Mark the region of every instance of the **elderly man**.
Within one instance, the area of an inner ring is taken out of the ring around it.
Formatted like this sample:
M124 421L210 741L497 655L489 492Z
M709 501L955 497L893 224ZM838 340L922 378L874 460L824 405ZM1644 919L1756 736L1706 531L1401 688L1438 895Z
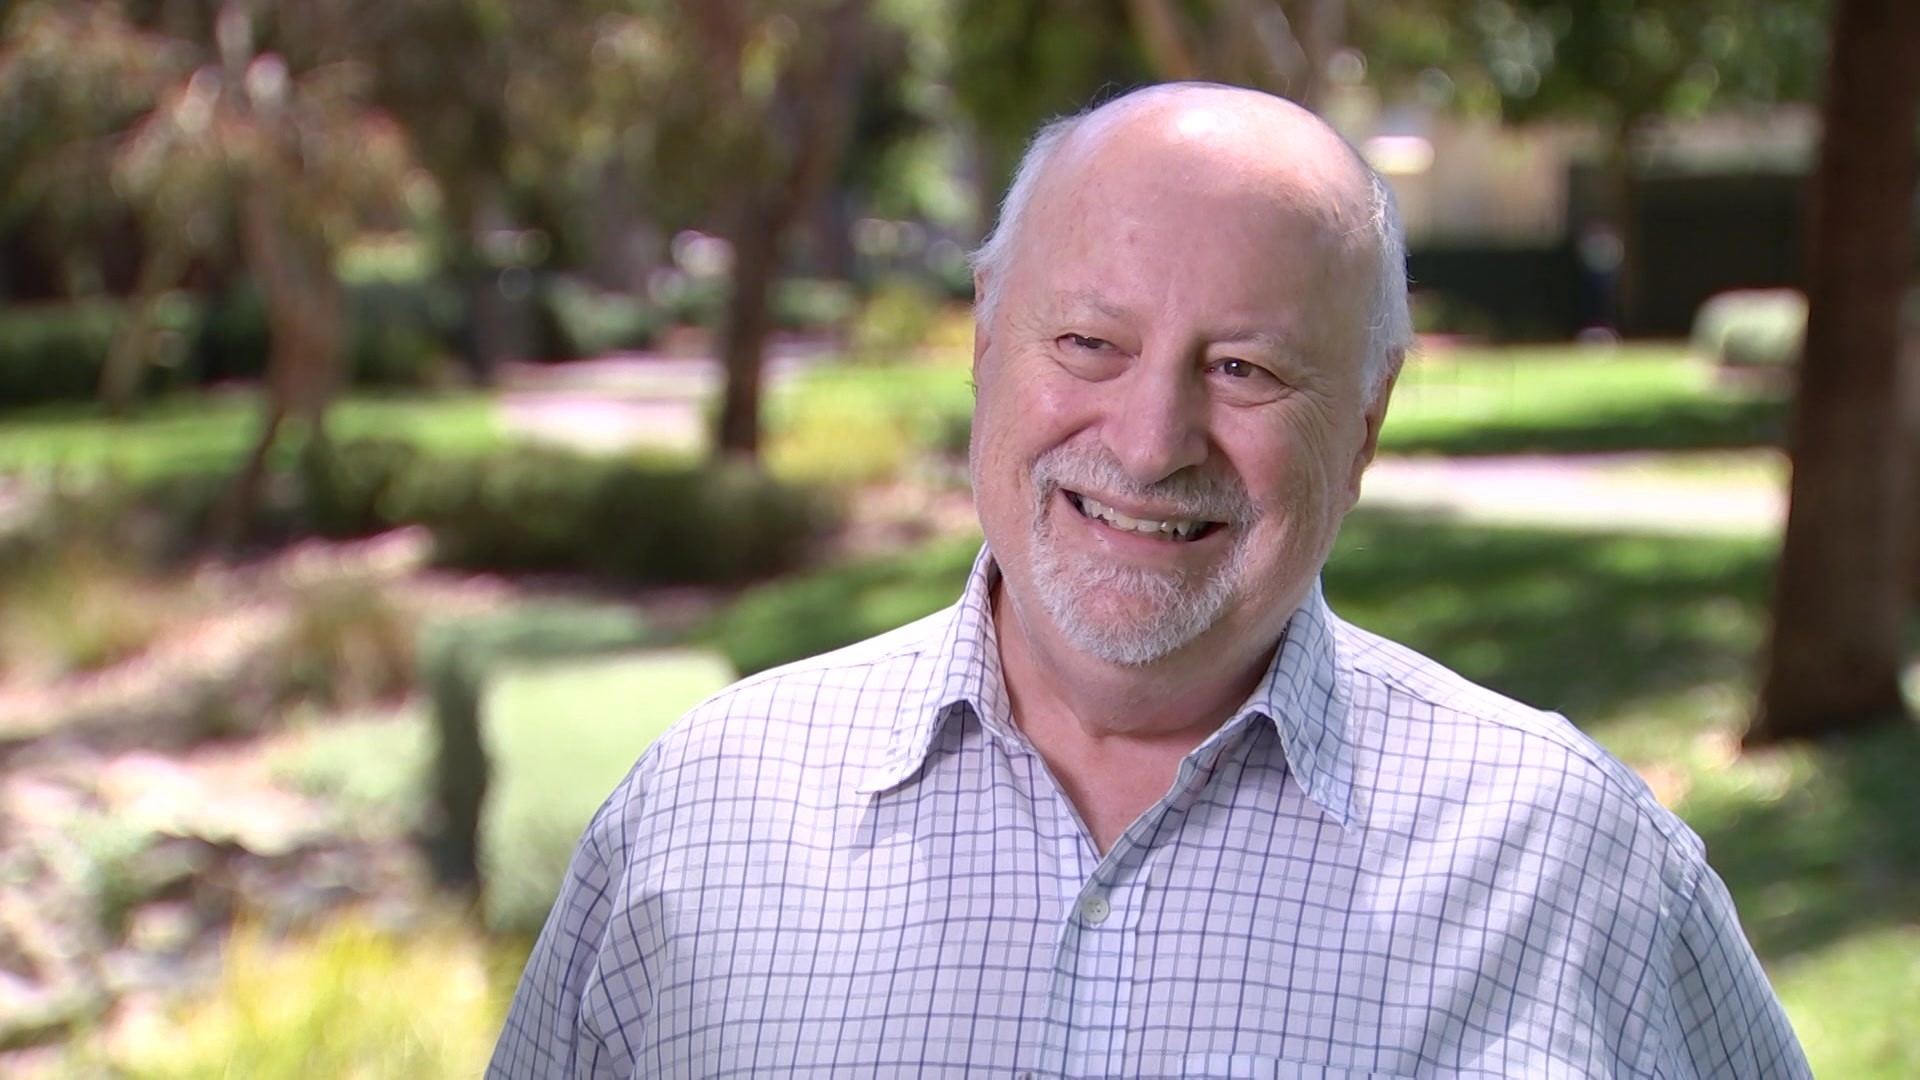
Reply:
M746 680L698 707L648 752L591 823L522 983L494 1059L493 1076L1198 1076L1763 1077L1807 1075L1803 1057L1696 839L1634 776L1562 719L1506 700L1333 616L1316 584L1341 519L1355 502L1409 335L1402 248L1387 189L1344 142L1304 110L1252 91L1180 85L1138 91L1038 135L979 259L973 483L986 546L957 605L866 643Z

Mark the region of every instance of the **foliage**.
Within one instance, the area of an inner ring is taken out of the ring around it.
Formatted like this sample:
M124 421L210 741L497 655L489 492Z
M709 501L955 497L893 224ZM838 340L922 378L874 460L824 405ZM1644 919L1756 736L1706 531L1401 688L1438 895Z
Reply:
M1464 8L1421 0L1390 0L1353 7L1350 36L1366 55L1375 82L1410 86L1435 103L1522 120L1561 115L1587 118L1622 133L1650 115L1695 116L1716 105L1810 99L1818 81L1826 40L1825 0L1791 0L1757 7L1737 0L1473 0Z
M164 1023L132 1028L118 1040L89 1049L74 1066L90 1075L95 1068L138 1080L245 1075L270 1080L317 1076L467 1077L482 1071L512 992L510 969L518 950L487 945L450 918L411 928L385 925L369 914L349 913L288 938L261 924L242 924L226 946L219 986L212 994L174 1008Z
M1717 294L1700 307L1692 329L1691 346L1695 355L1718 364L1739 367L1788 367L1798 361L1806 326L1807 307L1805 296L1796 290L1745 290Z
M0 307L0 408L97 399L113 343L130 318L129 305L115 299ZM257 290L240 285L203 304L178 291L161 298L150 311L149 361L143 369L143 390L149 393L232 379L259 379L265 372L270 345L265 311ZM351 383L363 386L419 388L439 383L444 341L457 317L457 300L435 283L360 284L348 289L347 377Z
M955 350L929 362L874 366L855 364L824 366L811 370L777 396L770 407L768 465L776 475L803 482L835 486L900 479L914 469L941 460L964 460L972 406L970 381L963 364L966 353Z
M283 703L303 702L329 710L358 708L403 698L413 687L415 634L412 617L384 592L380 583L365 578L321 582L296 590L287 626L273 656L276 690Z
M559 333L557 358L593 357L617 351L642 349L652 345L662 328L663 315L648 302L632 295L603 291L581 281L569 278L557 278L547 283L542 297Z
M146 650L175 622L198 608L190 584L149 564L141 521L129 513L126 493L113 485L61 485L54 488L26 522L0 537L0 676L46 679L105 668Z
M952 602L958 596L979 547L978 537L966 537L895 555L841 564L760 586L744 594L700 634L700 638L722 651L739 672L752 673L847 645L921 617Z
M820 537L826 509L805 491L767 478L753 470L720 464L693 467L591 457L557 450L523 449L484 458L440 462L419 470L405 485L407 506L399 516L431 527L439 556L447 565L507 571L570 571L632 583L714 583L754 579L797 566Z
M62 401L89 400L97 395L108 352L126 317L123 305L106 299L75 303L0 308L0 409ZM194 305L177 295L159 307L156 320L167 340L163 350L167 362L148 369L148 388L157 390L165 381L178 381L178 370L198 321Z
M952 80L955 101L981 133L986 153L984 191L1003 192L1019 154L1036 128L1047 119L1076 112L1097 92L1123 90L1150 80L1150 67L1131 30L1125 4L1118 0L1011 0L1002 4L959 4L954 29Z

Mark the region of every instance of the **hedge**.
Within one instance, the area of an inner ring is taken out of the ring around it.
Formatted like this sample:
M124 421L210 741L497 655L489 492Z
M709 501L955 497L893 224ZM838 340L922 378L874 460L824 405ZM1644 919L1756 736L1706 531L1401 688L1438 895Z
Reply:
M450 566L487 571L580 573L606 580L635 584L723 584L767 577L801 565L831 522L831 510L817 494L744 468L588 456L555 449L522 446L469 458L432 458L398 441L353 440L307 462L310 520L315 529L331 535L362 535L405 525L424 525L433 533L438 561Z

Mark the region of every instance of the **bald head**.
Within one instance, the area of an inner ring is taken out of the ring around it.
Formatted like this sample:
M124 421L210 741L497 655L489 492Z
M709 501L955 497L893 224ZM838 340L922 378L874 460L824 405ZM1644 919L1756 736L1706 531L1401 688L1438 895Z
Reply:
M980 318L991 321L1010 268L1023 254L1024 222L1035 212L1070 202L1089 180L1105 171L1149 169L1197 186L1216 185L1228 176L1243 190L1315 221L1330 243L1326 259L1363 266L1355 287L1366 290L1366 369L1376 386L1395 373L1413 338L1406 300L1404 249L1390 191L1353 148L1319 118L1291 102L1259 91L1204 84L1168 84L1137 90L1086 113L1049 124L1037 134L1019 165L995 228L975 256Z

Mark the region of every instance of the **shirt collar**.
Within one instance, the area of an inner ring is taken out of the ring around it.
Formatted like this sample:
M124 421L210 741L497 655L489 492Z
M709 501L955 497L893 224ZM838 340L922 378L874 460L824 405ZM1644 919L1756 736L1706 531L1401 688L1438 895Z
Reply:
M1339 654L1332 615L1317 579L1294 616L1263 678L1224 730L1258 716L1275 725L1289 766L1305 793L1343 827L1352 821L1353 757L1350 739L1351 678ZM990 597L1000 572L983 545L958 603L949 610L923 696L903 702L894 727L874 765L860 772L856 792L873 795L904 783L921 769L945 725L961 708L969 708L991 732L1011 723L1011 711L1002 675Z

